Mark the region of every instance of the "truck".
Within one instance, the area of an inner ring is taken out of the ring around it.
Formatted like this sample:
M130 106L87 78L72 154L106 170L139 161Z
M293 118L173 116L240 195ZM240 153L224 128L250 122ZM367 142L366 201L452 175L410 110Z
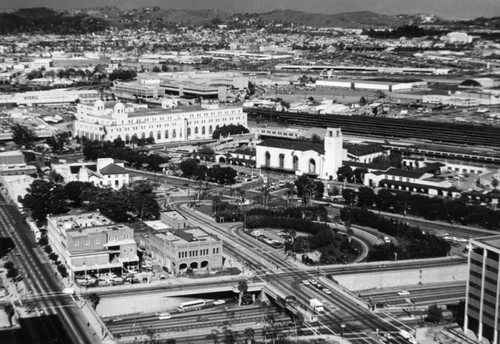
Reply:
M310 306L313 310L316 313L320 313L324 311L323 305L321 301L317 299L311 299L309 305L310 303Z

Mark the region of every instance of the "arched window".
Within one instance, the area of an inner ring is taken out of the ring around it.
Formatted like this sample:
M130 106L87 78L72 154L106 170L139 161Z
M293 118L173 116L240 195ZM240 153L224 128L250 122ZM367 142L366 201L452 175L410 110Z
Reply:
M266 152L265 155L265 166L270 166L270 161L271 157L269 152Z
M213 128L211 124L209 127L209 134L211 135L213 132Z
M202 135L205 135L206 133L205 126L202 126Z
M145 139L146 138L146 134L143 132L141 136L141 138Z
M157 134L157 140L161 140L161 131L158 131Z
M194 132L196 134L198 134L198 127L195 127Z
M187 135L188 137L191 136L191 128L188 127L187 130Z
M216 130L219 129L219 125L217 125L216 128Z
M285 155L283 154L279 154L279 166L282 170L284 167L284 163Z
M126 134L125 138L125 142L127 145L130 141L130 139L129 134Z
M154 133L151 131L149 134L150 139L151 138L154 138Z
M169 137L169 131L167 130L165 130L165 139L168 139Z
M309 173L312 174L316 174L316 163L314 159L310 159L309 162Z
M176 129L173 129L172 134L172 138L176 138Z
M297 171L299 168L299 158L297 156L293 156L293 170Z

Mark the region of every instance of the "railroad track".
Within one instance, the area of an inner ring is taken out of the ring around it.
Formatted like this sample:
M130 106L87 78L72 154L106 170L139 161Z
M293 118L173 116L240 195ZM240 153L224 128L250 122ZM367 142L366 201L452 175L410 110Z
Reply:
M322 115L318 114L285 112L263 109L252 108L244 110L250 117L267 117L283 121L292 124L310 127L340 127L344 133L361 135L372 137L418 139L440 143L450 143L464 145L472 145L492 147L496 147L500 146L500 128L489 126L482 126L466 124L421 121L406 119L398 119L368 116L352 115L353 116L337 115Z

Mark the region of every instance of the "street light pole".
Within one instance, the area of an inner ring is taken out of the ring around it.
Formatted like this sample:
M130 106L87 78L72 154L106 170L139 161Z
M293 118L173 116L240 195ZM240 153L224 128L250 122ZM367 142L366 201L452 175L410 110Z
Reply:
M341 338L344 339L344 330L346 325L343 321L340 325L341 329Z

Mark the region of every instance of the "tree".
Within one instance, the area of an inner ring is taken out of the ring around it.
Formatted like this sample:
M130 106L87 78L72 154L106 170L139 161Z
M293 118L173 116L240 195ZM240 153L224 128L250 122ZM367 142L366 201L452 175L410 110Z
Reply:
M373 204L375 199L375 194L372 188L363 186L359 188L358 193L358 205L362 207L364 206L368 207L372 207Z
M33 130L32 130L25 126L23 126L17 123L16 123L11 126L12 134L12 138L14 142L18 145L24 146L29 148L36 139L36 135Z
M309 201L312 195L314 195L316 191L316 183L306 175L302 175L295 181L295 185L297 188L297 195L303 199L304 206L305 205L309 204Z
M368 171L366 168L357 168L353 171L354 179L355 179L354 181L359 183L363 183L364 177L365 174L369 172Z
M351 167L347 165L342 165L337 171L337 178L339 181L343 181L345 180L348 182L352 182L353 176L354 175Z
M436 324L437 324L441 321L443 316L441 307L437 306L437 304L433 304L428 307L427 314L427 320Z
M253 344L255 335L255 332L253 328L249 327L250 328L245 328L244 332L244 336L246 340L247 344Z
M90 303L94 311L100 302L100 296L96 293L92 293L87 296L88 300Z
M224 334L223 343L226 344L234 344L236 343L237 333L232 330L228 328L225 328L224 331L223 336Z
M495 189L497 188L500 183L496 178L493 178L491 182L491 186Z
M248 288L248 284L246 280L240 280L238 284L239 296L239 306L241 306L241 301L243 297L243 295L247 292Z
M234 135L241 134L249 133L248 129L242 125L235 125L231 124L229 125L225 125L213 131L212 138L214 139L218 139L221 137L225 137L230 135Z
M316 143L324 144L322 143L324 143L324 139L320 136L318 134L314 133L311 137L311 142Z
M342 190L342 196L348 205L351 207L354 205L356 200L357 194L355 190L349 189L348 190L347 188Z
M324 183L320 181L316 181L314 187L314 195L316 199L322 199L324 194L325 187Z
M158 66L154 66L152 70L152 72L157 73L161 72L161 70Z
M199 163L199 161L200 160L191 158L192 159L187 159L181 162L179 167L185 177L190 178L194 175Z

